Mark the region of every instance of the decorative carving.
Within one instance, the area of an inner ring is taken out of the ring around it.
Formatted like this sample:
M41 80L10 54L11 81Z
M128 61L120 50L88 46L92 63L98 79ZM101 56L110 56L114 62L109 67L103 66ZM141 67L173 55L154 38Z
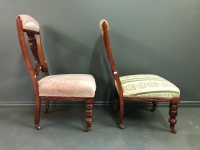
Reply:
M27 34L30 48L31 48L32 53L34 57L35 63L35 67L34 72L35 70L35 75L39 75L40 70L43 72L48 72L48 69L44 67L41 63L40 58L38 54L38 48L37 43L35 37L35 33L33 32L27 31Z
M39 66L41 64L40 61L38 54L37 43L36 44L35 33L33 32L27 32L27 33L29 44L30 47L35 60L35 63L39 63Z
M169 121L170 125L170 126L172 133L176 133L175 125L177 122L176 118L177 114L178 107L177 103L174 103L170 102L169 109L169 113L170 117L168 121Z
M35 75L39 75L39 71L41 70L41 64L38 53L37 45L35 37L35 33L33 32L27 32L28 39L30 48L31 48L32 53L34 57L35 63L35 70L34 68Z

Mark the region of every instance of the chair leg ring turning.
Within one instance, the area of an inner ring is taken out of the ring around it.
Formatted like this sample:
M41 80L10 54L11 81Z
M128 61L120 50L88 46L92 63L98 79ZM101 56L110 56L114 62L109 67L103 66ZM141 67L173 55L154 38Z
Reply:
M84 132L87 132L91 129L93 120L93 104L88 104L87 102L86 107L86 119L87 127L84 128Z
M170 106L169 113L170 117L168 121L169 121L171 130L171 132L175 134L177 132L175 128L175 125L177 122L176 118L177 114L178 105L176 103L172 104L174 103L170 103L169 108Z

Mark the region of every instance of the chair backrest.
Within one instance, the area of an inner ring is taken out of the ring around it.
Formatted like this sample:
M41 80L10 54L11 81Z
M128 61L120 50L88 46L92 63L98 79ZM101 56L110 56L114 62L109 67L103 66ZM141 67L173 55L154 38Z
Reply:
M45 58L43 52L42 48L40 32L40 28L38 23L35 19L28 15L24 15L24 14L16 17L16 22L18 35L19 41L24 59L30 75L33 82L35 82L38 80L36 79L40 72L40 71L44 72L45 76L47 76L49 75L47 66ZM26 43L26 39L24 35L24 33L26 33L28 38L28 42L31 50L31 54L33 55L34 59L34 64L31 63L31 58L29 55L28 48Z
M110 66L111 69L113 74L113 77L117 85L118 92L121 93L122 93L122 88L118 73L116 68L112 54L111 48L110 45L108 30L109 30L108 22L107 21L103 19L103 21L102 19L99 23L100 29L101 29L104 41L104 45L105 47L106 53Z

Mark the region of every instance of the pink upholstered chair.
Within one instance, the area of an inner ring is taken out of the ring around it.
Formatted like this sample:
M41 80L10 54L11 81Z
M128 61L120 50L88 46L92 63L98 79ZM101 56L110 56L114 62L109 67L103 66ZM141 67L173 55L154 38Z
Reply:
M158 101L159 102L169 102L169 113L170 117L169 120L170 126L172 133L176 133L175 125L177 121L176 120L178 106L177 105L180 101L180 90L174 84L167 80L157 75L147 74L140 74L123 76L119 77L112 55L111 47L110 46L108 30L109 29L108 22L105 20L101 20L100 23L100 28L102 32L104 41L105 48L107 56L113 75L113 77L115 84L120 106L119 105L120 110L119 115L119 126L122 130L124 127L123 121L124 109L124 102L128 100L130 101L141 102L152 102L154 107L150 110L153 112L157 106ZM114 110L118 109L117 108L117 101L115 101L114 106Z
M46 100L45 107L45 112L47 112L49 108L49 100L57 100L80 101L84 101L86 104L86 121L87 125L84 131L89 131L92 125L93 119L92 120L93 114L93 103L96 89L96 85L95 80L93 76L89 74L69 74L49 75L47 64L43 53L41 41L40 27L38 23L35 19L28 15L20 15L16 17L16 22L19 41L24 59L30 75L31 80L33 85L35 100L35 123L36 129L40 129L40 116L41 100ZM28 52L28 47L27 49L25 34L26 33L28 38L28 42L35 61L34 65L32 65L31 59ZM40 72L44 72L44 77L40 79L37 78Z

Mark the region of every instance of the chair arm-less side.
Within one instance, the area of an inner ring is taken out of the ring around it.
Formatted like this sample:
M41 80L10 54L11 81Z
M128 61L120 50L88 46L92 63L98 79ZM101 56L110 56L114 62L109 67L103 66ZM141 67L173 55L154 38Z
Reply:
M145 102L152 102L154 107L150 110L153 112L157 106L158 101L159 102L169 102L169 113L170 117L169 120L170 126L172 133L176 133L175 125L177 121L176 119L178 106L177 104L180 102L180 91L174 84L167 80L157 75L150 74L146 74L130 75L119 77L117 70L115 66L110 45L108 30L109 30L108 22L105 20L101 20L99 24L100 24L100 28L103 36L106 53L113 75L113 77L117 93L119 100L119 126L122 130L124 127L124 125L122 121L123 120L124 110L124 102L130 100L128 101ZM114 104L114 110L118 109L117 108L117 101L115 101Z
M49 106L49 100L56 100L79 101L84 101L86 104L86 121L87 125L84 131L89 131L92 126L93 118L93 103L96 89L96 85L95 80L93 76L89 74L69 74L49 75L47 64L43 53L41 41L40 27L38 22L35 19L28 15L23 14L16 17L16 23L19 41L21 48L22 53L31 79L34 91L35 103L35 123L36 129L40 129L40 116L41 100L45 100L45 112L48 112ZM26 43L25 32L28 37L28 41L30 48L31 52L29 57L28 47ZM44 77L40 79L38 77L40 72L44 72ZM34 59L34 63L32 63L31 55Z

